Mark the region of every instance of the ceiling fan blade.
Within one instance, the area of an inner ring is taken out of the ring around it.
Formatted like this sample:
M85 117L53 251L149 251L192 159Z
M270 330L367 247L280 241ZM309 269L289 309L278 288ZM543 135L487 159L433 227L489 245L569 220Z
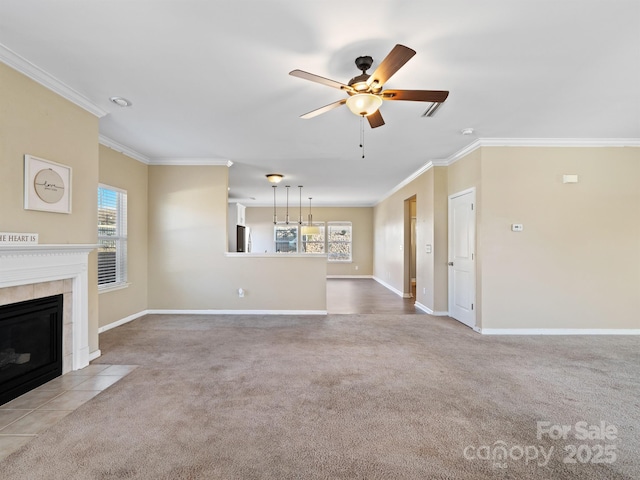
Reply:
M312 118L321 114L325 113L346 103L346 98L341 100L337 101L322 107L309 112L300 116L300 118L307 119Z
M379 110L375 110L377 111L366 117L371 127L372 128L374 128L384 125L385 123Z
M393 75L410 59L417 53L414 50L402 45L397 44L378 66L374 72L370 76L367 81L367 85L371 86L375 83L379 88Z
M318 83L335 88L349 91L353 90L351 86L329 79L313 74L300 70L296 69L288 73L292 76L300 78Z
M431 90L385 90L378 95L384 100L395 100L416 101L440 103L444 102L447 98L449 93L448 91Z

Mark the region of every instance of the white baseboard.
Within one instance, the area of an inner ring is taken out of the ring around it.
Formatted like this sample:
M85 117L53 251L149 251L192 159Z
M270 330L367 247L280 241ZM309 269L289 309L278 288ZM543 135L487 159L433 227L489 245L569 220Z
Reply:
M142 311L99 328L98 331L99 334L127 323L148 314L179 314L212 315L222 314L231 315L235 314L254 315L327 315L327 310L174 310L150 309Z
M486 335L640 335L640 329L565 329L561 328L553 329L552 328L546 329L522 328L523 329L502 329L480 328L479 333Z
M327 275L326 278L329 279L371 279L374 277L371 275Z
M146 312L149 314L180 314L203 315L327 315L327 310L173 310L151 309Z
M149 313L149 310L144 310L142 311L124 318L99 328L98 331L99 334L109 330L130 322Z
M373 276L372 278L377 282L379 283L396 294L404 298L404 293L377 277Z
M90 362L100 357L101 355L101 349L100 351L99 349L89 353L89 361Z
M448 316L448 311L434 311L428 307L427 307L419 302L416 301L414 305L415 305L415 307L433 316Z

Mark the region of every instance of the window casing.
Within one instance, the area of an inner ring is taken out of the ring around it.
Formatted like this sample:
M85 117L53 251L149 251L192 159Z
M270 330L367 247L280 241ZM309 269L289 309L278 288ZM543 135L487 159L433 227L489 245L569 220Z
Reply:
M352 226L351 222L327 222L327 260L330 262L352 262Z
M98 288L103 289L124 286L127 282L127 191L120 189L100 184L98 190Z

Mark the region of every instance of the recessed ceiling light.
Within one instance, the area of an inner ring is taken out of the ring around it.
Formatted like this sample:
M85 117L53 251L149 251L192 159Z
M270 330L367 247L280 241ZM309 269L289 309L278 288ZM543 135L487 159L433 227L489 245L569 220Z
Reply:
M121 107L129 107L133 104L132 103L131 101L123 97L117 96L112 96L114 97L110 97L110 101Z
M474 129L472 128L464 128L466 129L462 129L461 132L462 135L472 135L474 133Z

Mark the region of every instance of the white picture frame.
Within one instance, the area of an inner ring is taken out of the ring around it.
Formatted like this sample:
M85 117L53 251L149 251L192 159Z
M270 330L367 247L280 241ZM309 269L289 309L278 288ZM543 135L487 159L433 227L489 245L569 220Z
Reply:
M71 214L71 203L72 171L71 167L27 154L24 158L24 209L29 210L34 210L68 214Z

